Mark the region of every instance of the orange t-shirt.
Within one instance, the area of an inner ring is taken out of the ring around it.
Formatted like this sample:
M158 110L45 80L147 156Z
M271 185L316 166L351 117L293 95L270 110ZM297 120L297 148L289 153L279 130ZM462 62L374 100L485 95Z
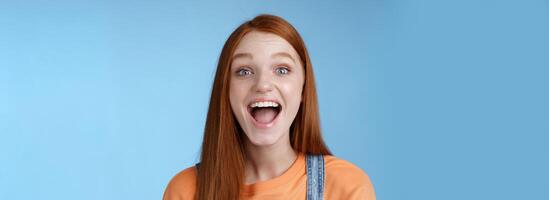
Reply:
M375 200L375 194L373 186L367 174L359 168L351 163L333 156L324 156L325 162L325 182L324 199L329 200L335 199L358 200ZM302 199L306 199L306 181L307 179L305 158L304 154L299 154L297 159L288 170L281 175L272 179L244 186L241 198L248 200L257 200ZM194 199L196 187L196 167L190 167L175 175L169 183L165 191L163 200L190 200Z

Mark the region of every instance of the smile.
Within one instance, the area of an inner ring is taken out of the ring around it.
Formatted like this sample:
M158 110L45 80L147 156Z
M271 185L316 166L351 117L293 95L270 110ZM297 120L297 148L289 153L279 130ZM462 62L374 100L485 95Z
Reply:
M255 101L251 103L247 106L248 113L249 113L254 125L258 128L268 128L272 127L277 122L278 116L282 109L282 106L277 102L273 100L258 100L260 101Z

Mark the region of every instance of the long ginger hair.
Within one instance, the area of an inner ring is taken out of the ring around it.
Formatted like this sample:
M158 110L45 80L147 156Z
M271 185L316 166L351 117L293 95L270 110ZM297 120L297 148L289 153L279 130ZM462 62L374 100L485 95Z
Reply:
M302 94L302 101L297 114L290 128L290 145L298 153L332 155L322 139L316 90L313 71L309 56L303 40L294 27L282 18L271 15L260 15L242 24L230 35L223 48L219 59L213 85L205 127L200 160L200 166L198 170L196 199L205 200L228 199L239 199L240 191L244 181L245 158L244 143L245 135L234 115L229 100L230 72L230 66L232 62L232 56L238 44L247 33L254 31L273 33L288 41L298 54L303 64L305 79Z

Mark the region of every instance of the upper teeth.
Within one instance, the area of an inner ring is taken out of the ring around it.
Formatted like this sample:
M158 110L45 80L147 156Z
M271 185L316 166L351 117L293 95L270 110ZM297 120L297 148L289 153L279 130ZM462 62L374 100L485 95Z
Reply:
M279 105L278 103L274 102L256 102L252 104L249 106L253 108L258 107L278 107Z

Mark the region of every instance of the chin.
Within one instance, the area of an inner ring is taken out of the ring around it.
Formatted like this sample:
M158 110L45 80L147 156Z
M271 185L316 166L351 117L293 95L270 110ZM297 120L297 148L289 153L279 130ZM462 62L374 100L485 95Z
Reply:
M255 132L251 134L246 134L247 137L250 143L255 146L271 146L275 144L279 141L282 136L274 133L262 132Z

